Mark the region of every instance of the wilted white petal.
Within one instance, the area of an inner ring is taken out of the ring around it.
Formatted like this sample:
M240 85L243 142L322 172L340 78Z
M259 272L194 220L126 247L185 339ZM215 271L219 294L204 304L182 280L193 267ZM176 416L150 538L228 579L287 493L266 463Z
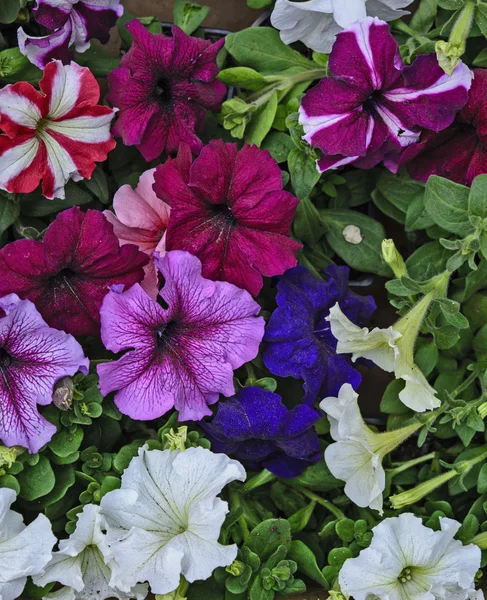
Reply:
M49 521L44 515L40 515L28 526L24 526L22 516L10 509L11 504L15 501L16 495L14 491L3 487L0 492L0 600L13 600L21 594L28 576L39 574L52 557L52 549L56 541Z
M123 475L121 489L108 493L102 500L102 512L106 516L108 527L108 541L118 566L113 572L112 582L122 589L126 589L138 582L148 581L154 594L166 594L177 588L182 574L190 582L199 579L207 579L216 567L229 565L236 556L236 546L225 547L218 543L221 526L228 511L227 503L216 497L223 487L232 481L245 479L245 471L239 463L222 454L215 454L202 448L168 451L148 450L144 447L139 450L139 456L134 458Z

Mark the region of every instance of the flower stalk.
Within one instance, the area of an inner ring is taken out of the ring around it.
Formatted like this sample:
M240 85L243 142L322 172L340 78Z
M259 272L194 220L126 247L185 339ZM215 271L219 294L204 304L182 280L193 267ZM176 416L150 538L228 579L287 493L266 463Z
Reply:
M461 58L465 52L466 48L466 43L472 26L475 8L475 2L472 0L467 0L455 24L447 42L441 40L436 43L436 51L438 62L447 74L451 76L454 70L460 62Z

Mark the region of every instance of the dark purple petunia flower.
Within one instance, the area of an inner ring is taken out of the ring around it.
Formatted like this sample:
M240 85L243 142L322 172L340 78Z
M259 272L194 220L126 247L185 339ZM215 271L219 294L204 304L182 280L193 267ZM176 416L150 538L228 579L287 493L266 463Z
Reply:
M453 124L442 132L424 131L418 143L410 146L402 153L399 164L399 168L406 165L409 174L412 178L422 181L427 181L430 175L436 175L447 178L457 183L470 186L474 178L481 174L487 173L487 69L474 69L474 79L469 94L468 102L458 114Z
M318 280L302 265L289 270L279 278L278 291L276 298L278 306L274 311L266 327L263 358L266 366L273 374L283 377L291 377L304 380L303 386L305 393L303 402L312 406L319 397L338 395L339 390L344 383L350 383L355 389L360 384L361 376L343 356L335 354L336 340L330 331L330 325L325 319L329 313L329 309L337 302L349 319L356 323L372 314L376 307L374 299L370 296L360 296L348 290L348 279L349 269L345 267L330 266L324 272L328 277L328 281Z
M15 293L0 298L0 438L6 446L20 445L34 454L51 439L57 428L39 414L36 406L51 404L54 384L65 376L72 376L79 370L88 375L89 361L84 355L82 347L72 336L47 326L32 302L20 299Z
M172 38L161 34L151 34L138 20L128 23L127 28L133 36L133 43L128 53L122 58L121 66L108 75L110 91L106 99L119 110L118 119L113 129L114 134L122 138L125 145L137 147L147 161L154 160L164 152L169 154L177 152L180 142L187 143L196 155L203 145L196 133L202 130L207 110L219 110L227 89L216 77L219 71L215 58L224 43L223 39L215 43L189 36L176 26L172 26Z
M33 12L35 21L53 32L49 35L41 37L28 36L20 27L18 31L18 41L21 52L35 65L42 69L53 59L58 59L67 65L75 55L69 47L73 47L78 52L85 52L90 46L90 39L96 39L104 43L109 42L110 30L123 13L123 7L118 0L38 0Z
M211 423L201 422L202 426L212 443L212 450L219 453L225 453L243 462L248 469L257 470L264 468L281 477L291 478L300 475L307 466L319 461L321 457L319 439L313 426L320 418L316 411L305 405L299 405L291 410L285 407L278 395L258 387L247 387L240 390L236 396L219 404L218 412Z
M59 213L46 232L43 241L19 240L6 245L0 251L0 296L12 292L32 301L49 325L75 335L98 335L100 327L100 309L103 299L112 284L124 284L127 288L144 278L143 268L149 261L148 256L139 251L137 246L127 244L121 247L112 226L101 212L93 209L83 213L78 206Z
M399 48L386 23L376 18L368 17L339 33L329 58L330 76L323 79L304 96L300 109L300 120L305 132L304 139L324 153L317 166L321 172L351 164L361 168L371 168L383 160L394 161L404 147L417 141L423 128L440 132L451 124L456 114L466 103L473 73L461 62L449 77L439 65L434 54L419 55L411 66L404 66L399 53Z

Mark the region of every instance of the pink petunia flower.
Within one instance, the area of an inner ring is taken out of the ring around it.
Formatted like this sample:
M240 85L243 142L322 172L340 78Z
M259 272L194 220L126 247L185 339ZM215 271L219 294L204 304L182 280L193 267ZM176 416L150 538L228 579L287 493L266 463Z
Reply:
M103 395L115 391L115 402L122 413L139 420L150 420L161 416L174 407L179 413L181 420L199 420L212 413L208 405L216 403L220 393L228 397L234 395L233 370L256 357L264 332L264 319L257 316L261 308L247 292L225 282L212 282L202 277L200 260L186 252L174 251L155 261L166 283L160 293L166 309L148 296L138 284L122 293L117 285L106 297L101 308L101 329L102 341L108 349L115 353L128 350L118 361L99 365L100 388Z
M162 257L165 253L165 237L170 214L170 206L157 197L153 189L155 168L143 173L135 190L128 185L124 185L116 192L113 202L114 213L107 210L103 212L108 221L113 225L115 234L118 238L121 244L134 244L151 258L155 251ZM145 278L141 284L144 290L155 299L159 291L157 268L151 263L145 267Z
M33 10L34 19L41 25L52 31L48 36L36 37L27 35L20 27L18 31L18 41L20 50L33 64L42 69L53 59L59 59L65 64L69 63L75 55L70 49L72 45L77 52L85 52L90 46L90 39L96 39L106 44L109 40L110 29L123 14L123 7L118 0L37 0L36 6Z
M84 355L82 347L72 336L47 326L33 304L27 300L20 300L16 293L0 298L0 345L0 438L6 446L20 445L35 453L51 439L57 428L39 414L36 404L45 405L51 404L54 384L63 377L73 375L79 370L88 375L89 361Z
M423 128L440 132L451 124L456 114L466 103L473 73L461 62L449 77L439 65L434 54L419 55L411 66L404 66L399 53L399 48L386 23L376 18L367 17L339 33L330 55L329 64L330 76L323 79L304 96L300 108L300 120L305 132L304 139L324 153L317 163L320 172L350 164L363 168L371 168L383 160L394 161L403 148L417 141Z
M95 163L106 160L108 153L116 146L109 129L115 111L105 106L99 106L100 89L98 84L88 68L81 67L75 63L65 66L59 61L53 61L46 68L40 83L41 92L25 82L8 85L0 91L0 127L7 135L0 135L0 188L11 193L28 193L34 190L42 180L42 192L48 199L65 197L64 187L68 180L78 181L84 178L89 179L96 167Z
M167 250L183 249L190 252L201 260L203 267L203 276L210 279L228 281L256 296L264 284L261 276L279 275L297 263L296 255L301 245L288 237L299 200L282 189L281 172L276 162L267 151L246 144L239 151L237 145L215 140L205 146L192 165L188 146L182 146L176 160L169 159L156 169L154 188L159 197L171 204L171 216L168 227L166 241Z
M112 226L98 210L88 210L85 214L76 206L59 214L46 231L43 241L19 240L6 245L0 251L0 296L13 292L32 301L49 325L75 335L98 335L100 326L100 309L103 299L112 284L122 284L128 287L142 280L144 276L143 268L148 262L148 257L131 244L120 247Z
M115 135L121 137L126 146L136 145L147 161L155 159L163 153L175 153L181 142L187 143L194 153L198 153L203 145L195 133L201 131L207 110L219 110L227 88L215 78L219 71L215 57L224 44L224 39L214 43L189 36L176 26L172 28L172 38L161 34L151 34L137 19L128 24L127 28L133 36L133 43L128 53L122 58L121 66L108 75L110 91L106 99L120 111L113 129Z
M487 69L474 69L474 78L469 94L468 102L458 114L453 124L442 132L424 131L418 143L410 146L402 153L399 164L399 168L406 165L409 175L415 179L422 181L427 181L430 175L438 175L464 185L470 186L474 178L481 174L487 173Z

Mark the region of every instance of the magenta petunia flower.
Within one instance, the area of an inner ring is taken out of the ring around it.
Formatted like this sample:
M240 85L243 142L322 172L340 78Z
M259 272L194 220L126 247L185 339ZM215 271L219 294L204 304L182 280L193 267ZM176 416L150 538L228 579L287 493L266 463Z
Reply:
M127 28L133 36L133 43L128 53L122 58L121 66L108 75L110 90L107 100L120 111L113 129L114 134L122 138L125 145L136 145L147 161L155 159L163 153L175 153L181 142L187 143L194 153L198 153L203 144L195 133L201 131L207 110L219 110L226 93L226 87L215 78L219 71L215 57L224 44L224 39L214 43L186 35L177 25L172 27L172 38L161 34L151 34L137 19L128 24Z
M404 147L417 141L423 128L440 132L451 124L456 114L466 103L473 73L461 62L449 77L439 65L434 54L419 55L411 66L404 66L400 57L398 45L385 22L369 17L339 33L329 58L329 69L331 76L323 79L304 96L300 109L300 120L305 132L304 139L322 151L323 155L317 164L320 172L350 164L363 168L371 168L384 159L394 161Z
M150 420L161 416L174 407L179 413L181 420L198 420L211 413L208 405L216 403L220 393L228 397L234 395L233 370L256 357L264 331L264 319L257 316L261 308L247 292L225 282L213 282L201 277L201 262L187 252L173 251L155 261L166 283L160 293L166 309L148 296L138 284L123 293L117 285L105 298L101 310L101 336L106 348L116 353L128 350L118 361L99 365L100 388L103 395L115 391L115 402L121 412L135 419Z
M464 185L470 186L474 178L481 174L487 173L487 69L474 69L474 78L469 94L468 102L458 114L453 124L442 132L424 131L418 143L410 146L402 153L399 163L399 168L406 165L409 175L415 179L422 181L427 181L430 175L438 175Z
M39 85L41 93L28 83L22 82L7 86L0 91L0 127L6 135L0 133L0 188L12 193L28 193L34 190L42 180L42 194L48 198L65 198L64 187L69 179L76 181L90 178L98 162L106 160L108 153L116 146L110 131L110 125L115 111L105 106L98 105L100 90L98 83L88 68L81 67L75 63L65 66L59 61L53 61L46 68Z
M107 210L103 212L108 221L113 225L115 234L122 245L127 244L133 244L150 257L156 252L161 256L165 254L165 236L170 214L170 206L159 198L153 190L155 168L143 173L135 190L129 185L122 186L116 193L113 200L113 208L116 214ZM148 294L156 298L159 292L158 271L155 265L151 263L145 267L145 276L141 285Z
M34 64L42 69L53 59L59 59L66 65L75 55L69 48L73 46L77 52L85 52L90 46L90 39L96 39L106 44L110 37L110 29L115 25L116 21L123 13L123 7L118 0L37 0L36 6L33 10L34 19L41 25L52 31L49 35L41 37L28 36L20 27L18 31L18 41L21 52Z
M171 216L167 230L166 245L167 250L183 249L198 257L203 264L203 276L213 280L223 280L232 283L256 296L264 284L261 276L279 275L297 263L296 255L301 245L288 237L299 200L283 189L280 168L268 152L246 144L239 151L237 145L215 140L206 145L192 165L190 149L182 147L176 160L169 159L156 169L154 188L159 197L171 204Z
M34 454L51 439L57 428L39 414L36 406L51 404L54 384L63 377L73 375L79 370L88 375L89 361L84 355L82 347L72 336L47 326L33 304L27 300L22 300L14 293L0 299L0 331L0 439L7 446L21 445Z
M112 226L98 210L88 210L85 214L76 206L59 214L46 231L43 241L19 240L6 245L0 251L0 296L13 292L32 301L49 325L75 335L95 335L99 334L100 320L99 311L104 297L109 290L109 286L118 283L128 287L144 278L143 268L148 262L148 257L131 244L120 247Z

